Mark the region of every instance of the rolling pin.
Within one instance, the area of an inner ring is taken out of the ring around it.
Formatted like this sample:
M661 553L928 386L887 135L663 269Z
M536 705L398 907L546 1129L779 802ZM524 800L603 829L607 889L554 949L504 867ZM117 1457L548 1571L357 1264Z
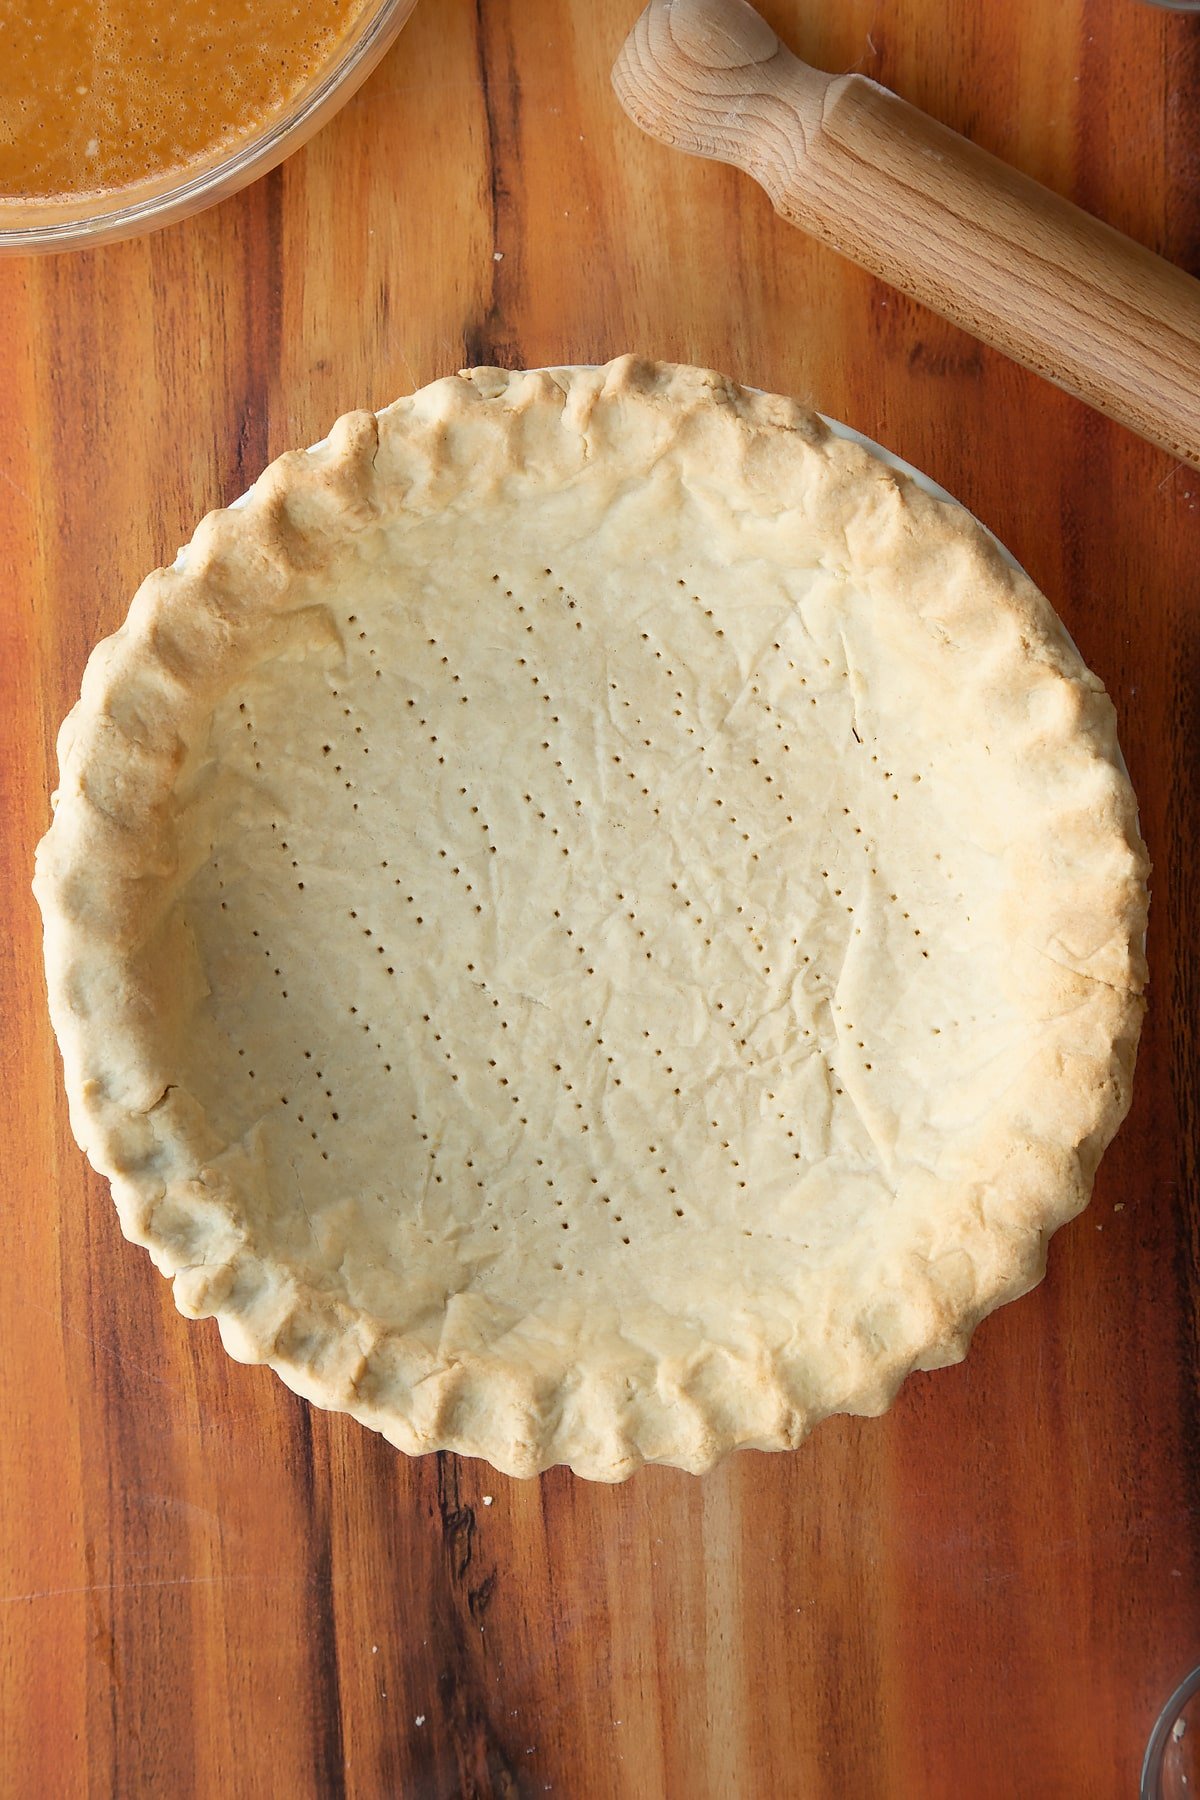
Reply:
M611 77L618 99L636 124L653 136L689 153L737 165L761 183L779 214L885 281L1179 458L1200 468L1200 282L859 74L823 74L797 59L745 0L651 0L622 47Z

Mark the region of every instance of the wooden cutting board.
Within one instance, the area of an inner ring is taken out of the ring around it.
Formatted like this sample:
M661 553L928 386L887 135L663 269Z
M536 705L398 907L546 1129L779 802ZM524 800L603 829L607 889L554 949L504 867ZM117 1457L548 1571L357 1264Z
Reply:
M637 134L610 97L607 71L639 0L427 0L378 74L310 148L238 199L160 236L86 255L0 264L0 953L5 1193L0 1222L0 1789L5 1796L510 1796L981 1800L1128 1796L1158 1704L1200 1652L1200 1073L1196 1052L1200 991L1200 479L787 229L744 178L672 154ZM595 361L627 349L712 364L746 381L807 397L920 465L980 513L1042 584L1113 695L1153 857L1152 996L1132 1116L1104 1163L1092 1208L1056 1240L1044 1287L984 1325L966 1365L911 1381L884 1421L832 1420L795 1456L740 1455L705 1480L654 1469L611 1491L558 1472L526 1485L446 1456L411 1463L349 1421L313 1412L266 1372L228 1362L211 1325L186 1325L71 1142L45 1009L29 867L53 783L52 742L93 642L119 624L136 583L283 448L316 440L344 408L376 404L463 363ZM776 0L770 22L814 65L862 70L1156 249L1200 273L1200 24L1127 0L1016 0L986 8L936 0Z

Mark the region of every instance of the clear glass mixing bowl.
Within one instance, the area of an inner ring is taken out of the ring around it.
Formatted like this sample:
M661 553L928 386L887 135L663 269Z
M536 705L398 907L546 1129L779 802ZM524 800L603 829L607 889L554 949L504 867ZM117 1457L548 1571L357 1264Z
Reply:
M112 192L41 200L19 200L0 195L0 253L28 253L90 246L141 233L171 223L227 197L276 165L320 128L338 110L376 65L412 12L417 0L380 0L366 11L326 65L316 70L307 85L269 125L205 161Z
M1195 1668L1184 1678L1163 1709L1148 1742L1141 1776L1140 1800L1189 1800L1200 1791L1200 1668Z

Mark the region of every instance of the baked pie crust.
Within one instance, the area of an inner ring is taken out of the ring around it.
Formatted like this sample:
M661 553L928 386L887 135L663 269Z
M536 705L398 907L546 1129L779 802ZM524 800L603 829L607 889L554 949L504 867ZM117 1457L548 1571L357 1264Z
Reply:
M268 1363L301 1395L353 1415L411 1454L446 1447L527 1476L556 1463L610 1481L651 1460L701 1471L734 1446L793 1447L829 1412L881 1413L908 1371L957 1361L980 1317L1040 1279L1048 1236L1086 1203L1098 1159L1127 1108L1142 1002L1147 864L1109 702L1044 599L962 509L934 500L788 399L746 392L712 372L623 359L599 370L475 371L437 382L382 412L348 414L322 446L273 463L240 506L208 516L175 566L147 578L122 629L95 650L59 741L60 791L37 866L50 997L76 1136L190 1317L215 1316L230 1354Z

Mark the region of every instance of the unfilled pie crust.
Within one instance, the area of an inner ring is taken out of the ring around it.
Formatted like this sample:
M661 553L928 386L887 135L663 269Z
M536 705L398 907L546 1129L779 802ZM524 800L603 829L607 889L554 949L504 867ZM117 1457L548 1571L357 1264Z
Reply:
M652 1459L700 1471L733 1446L792 1447L830 1411L881 1412L908 1371L958 1360L978 1319L1040 1278L1048 1235L1086 1203L1098 1158L1126 1110L1140 1018L1147 866L1108 701L1043 598L963 511L932 499L787 399L750 394L711 372L622 360L604 369L468 373L339 424L323 446L275 462L241 508L209 516L178 563L146 580L121 631L97 648L61 737L57 813L37 858L50 994L76 1135L189 1316L215 1316L232 1355L269 1362L301 1395L353 1414L409 1453L449 1447L525 1476L557 1462L609 1481Z

